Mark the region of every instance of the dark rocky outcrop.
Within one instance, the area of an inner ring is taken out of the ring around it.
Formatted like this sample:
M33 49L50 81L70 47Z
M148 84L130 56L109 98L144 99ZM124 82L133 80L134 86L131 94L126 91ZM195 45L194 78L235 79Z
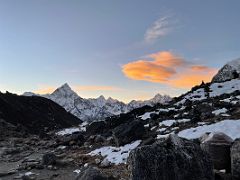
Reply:
M134 120L134 121L127 123L123 124L119 126L114 129L113 130L113 137L115 142L117 146L121 146L129 143L135 140L143 139L142 138L145 133L145 130L143 121L139 120Z
M42 165L52 165L56 164L57 158L55 154L51 153L46 153L48 154L44 154L42 158Z
M201 145L202 148L207 152L208 152L211 157L212 160L214 165L214 169L220 170L225 169L226 169L227 172L231 172L231 167L230 148L231 146L233 141L230 137L223 133L219 132L215 133L213 133L206 136Z
M42 97L32 96L31 97L21 96L9 93L4 94L0 92L0 119L4 119L7 122L19 128L17 129L25 129L28 133L37 134L48 132L48 131L58 129L70 127L79 124L81 121L70 113L66 112L64 108L57 104L52 101Z
M130 178L133 180L213 180L213 168L212 163L208 154L203 151L198 144L196 144L191 141L179 138L175 135L170 135L166 140L157 142L154 145L144 146L137 148L130 153L129 162Z
M238 140L235 140L231 148L231 166L232 176L233 180L239 180L240 178L240 139L236 139Z

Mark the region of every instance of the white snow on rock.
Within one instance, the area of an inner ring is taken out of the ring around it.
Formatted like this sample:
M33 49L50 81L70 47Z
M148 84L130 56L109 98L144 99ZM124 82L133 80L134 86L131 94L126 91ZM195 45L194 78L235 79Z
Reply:
M229 94L237 90L240 90L240 80L238 79L232 79L232 80L220 83L214 83L210 86L210 90L213 92L210 92L210 97L214 97L219 96L223 94Z
M228 110L225 108L221 108L223 109L219 109L211 112L214 113L212 114L218 115L226 113Z
M142 120L146 120L149 119L151 114L156 112L154 111L152 112L147 112L144 114L138 117L141 118Z
M109 146L102 147L91 152L87 155L96 156L94 155L99 155L103 156L107 160L113 164L117 165L122 163L126 163L128 157L131 150L135 149L141 142L141 140L138 140L131 143L132 144L127 144L123 146L119 147L115 147Z
M166 126L172 126L175 122L176 124L176 120L165 120L161 122L160 121L159 126L165 125Z
M165 120L159 123L159 126L165 125L163 126L168 126L168 127L173 125L173 124L177 122L180 123L184 123L189 122L192 120L190 119L180 119L176 120Z
M61 135L61 136L75 133L76 132L80 132L80 128L79 128L73 127L75 128L68 128L60 131L55 134L60 135Z
M233 139L240 138L240 120L225 120L212 124L208 125L204 125L193 128L186 129L179 132L178 135L181 137L189 139L193 139L201 137L201 136L207 132L220 132L224 133L229 136Z

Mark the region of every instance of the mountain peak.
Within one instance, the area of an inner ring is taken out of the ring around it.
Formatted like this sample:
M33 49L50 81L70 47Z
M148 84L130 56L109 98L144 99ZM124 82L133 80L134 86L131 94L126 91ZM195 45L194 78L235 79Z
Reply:
M72 90L70 86L69 87L68 83L65 83L61 86L59 86L61 87L57 89L59 89Z
M233 79L239 78L240 74L240 58L233 60L224 65L213 78L212 81L213 83L222 82Z

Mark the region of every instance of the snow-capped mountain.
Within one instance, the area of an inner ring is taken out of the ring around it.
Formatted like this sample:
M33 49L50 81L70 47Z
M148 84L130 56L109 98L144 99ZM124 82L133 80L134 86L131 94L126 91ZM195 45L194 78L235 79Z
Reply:
M213 77L212 82L221 82L232 79L239 77L240 73L240 58L229 62L221 68L217 74Z
M113 115L117 115L128 112L132 110L146 105L153 106L158 103L165 104L171 101L171 97L166 95L162 96L163 95L158 94L153 98L149 100L142 101L138 101L134 100L127 104L124 103L118 100L114 99L110 97L107 100L103 95L95 99L93 98L86 99L82 98L73 91L67 83L57 89L51 94L41 95L37 95L50 99L63 107L69 112L76 116L80 119L86 121L100 120ZM22 95L29 96L36 95L35 93L27 92Z

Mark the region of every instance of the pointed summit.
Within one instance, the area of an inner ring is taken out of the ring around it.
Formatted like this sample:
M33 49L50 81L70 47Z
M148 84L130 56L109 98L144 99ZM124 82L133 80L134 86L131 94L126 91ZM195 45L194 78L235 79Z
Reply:
M63 97L72 97L76 98L80 96L77 95L77 92L76 94L66 82L65 84L64 84L55 90L52 94L52 95L60 98Z
M228 80L235 79L240 77L240 58L229 62L223 66L213 78L212 81L214 83L219 82L223 82Z

